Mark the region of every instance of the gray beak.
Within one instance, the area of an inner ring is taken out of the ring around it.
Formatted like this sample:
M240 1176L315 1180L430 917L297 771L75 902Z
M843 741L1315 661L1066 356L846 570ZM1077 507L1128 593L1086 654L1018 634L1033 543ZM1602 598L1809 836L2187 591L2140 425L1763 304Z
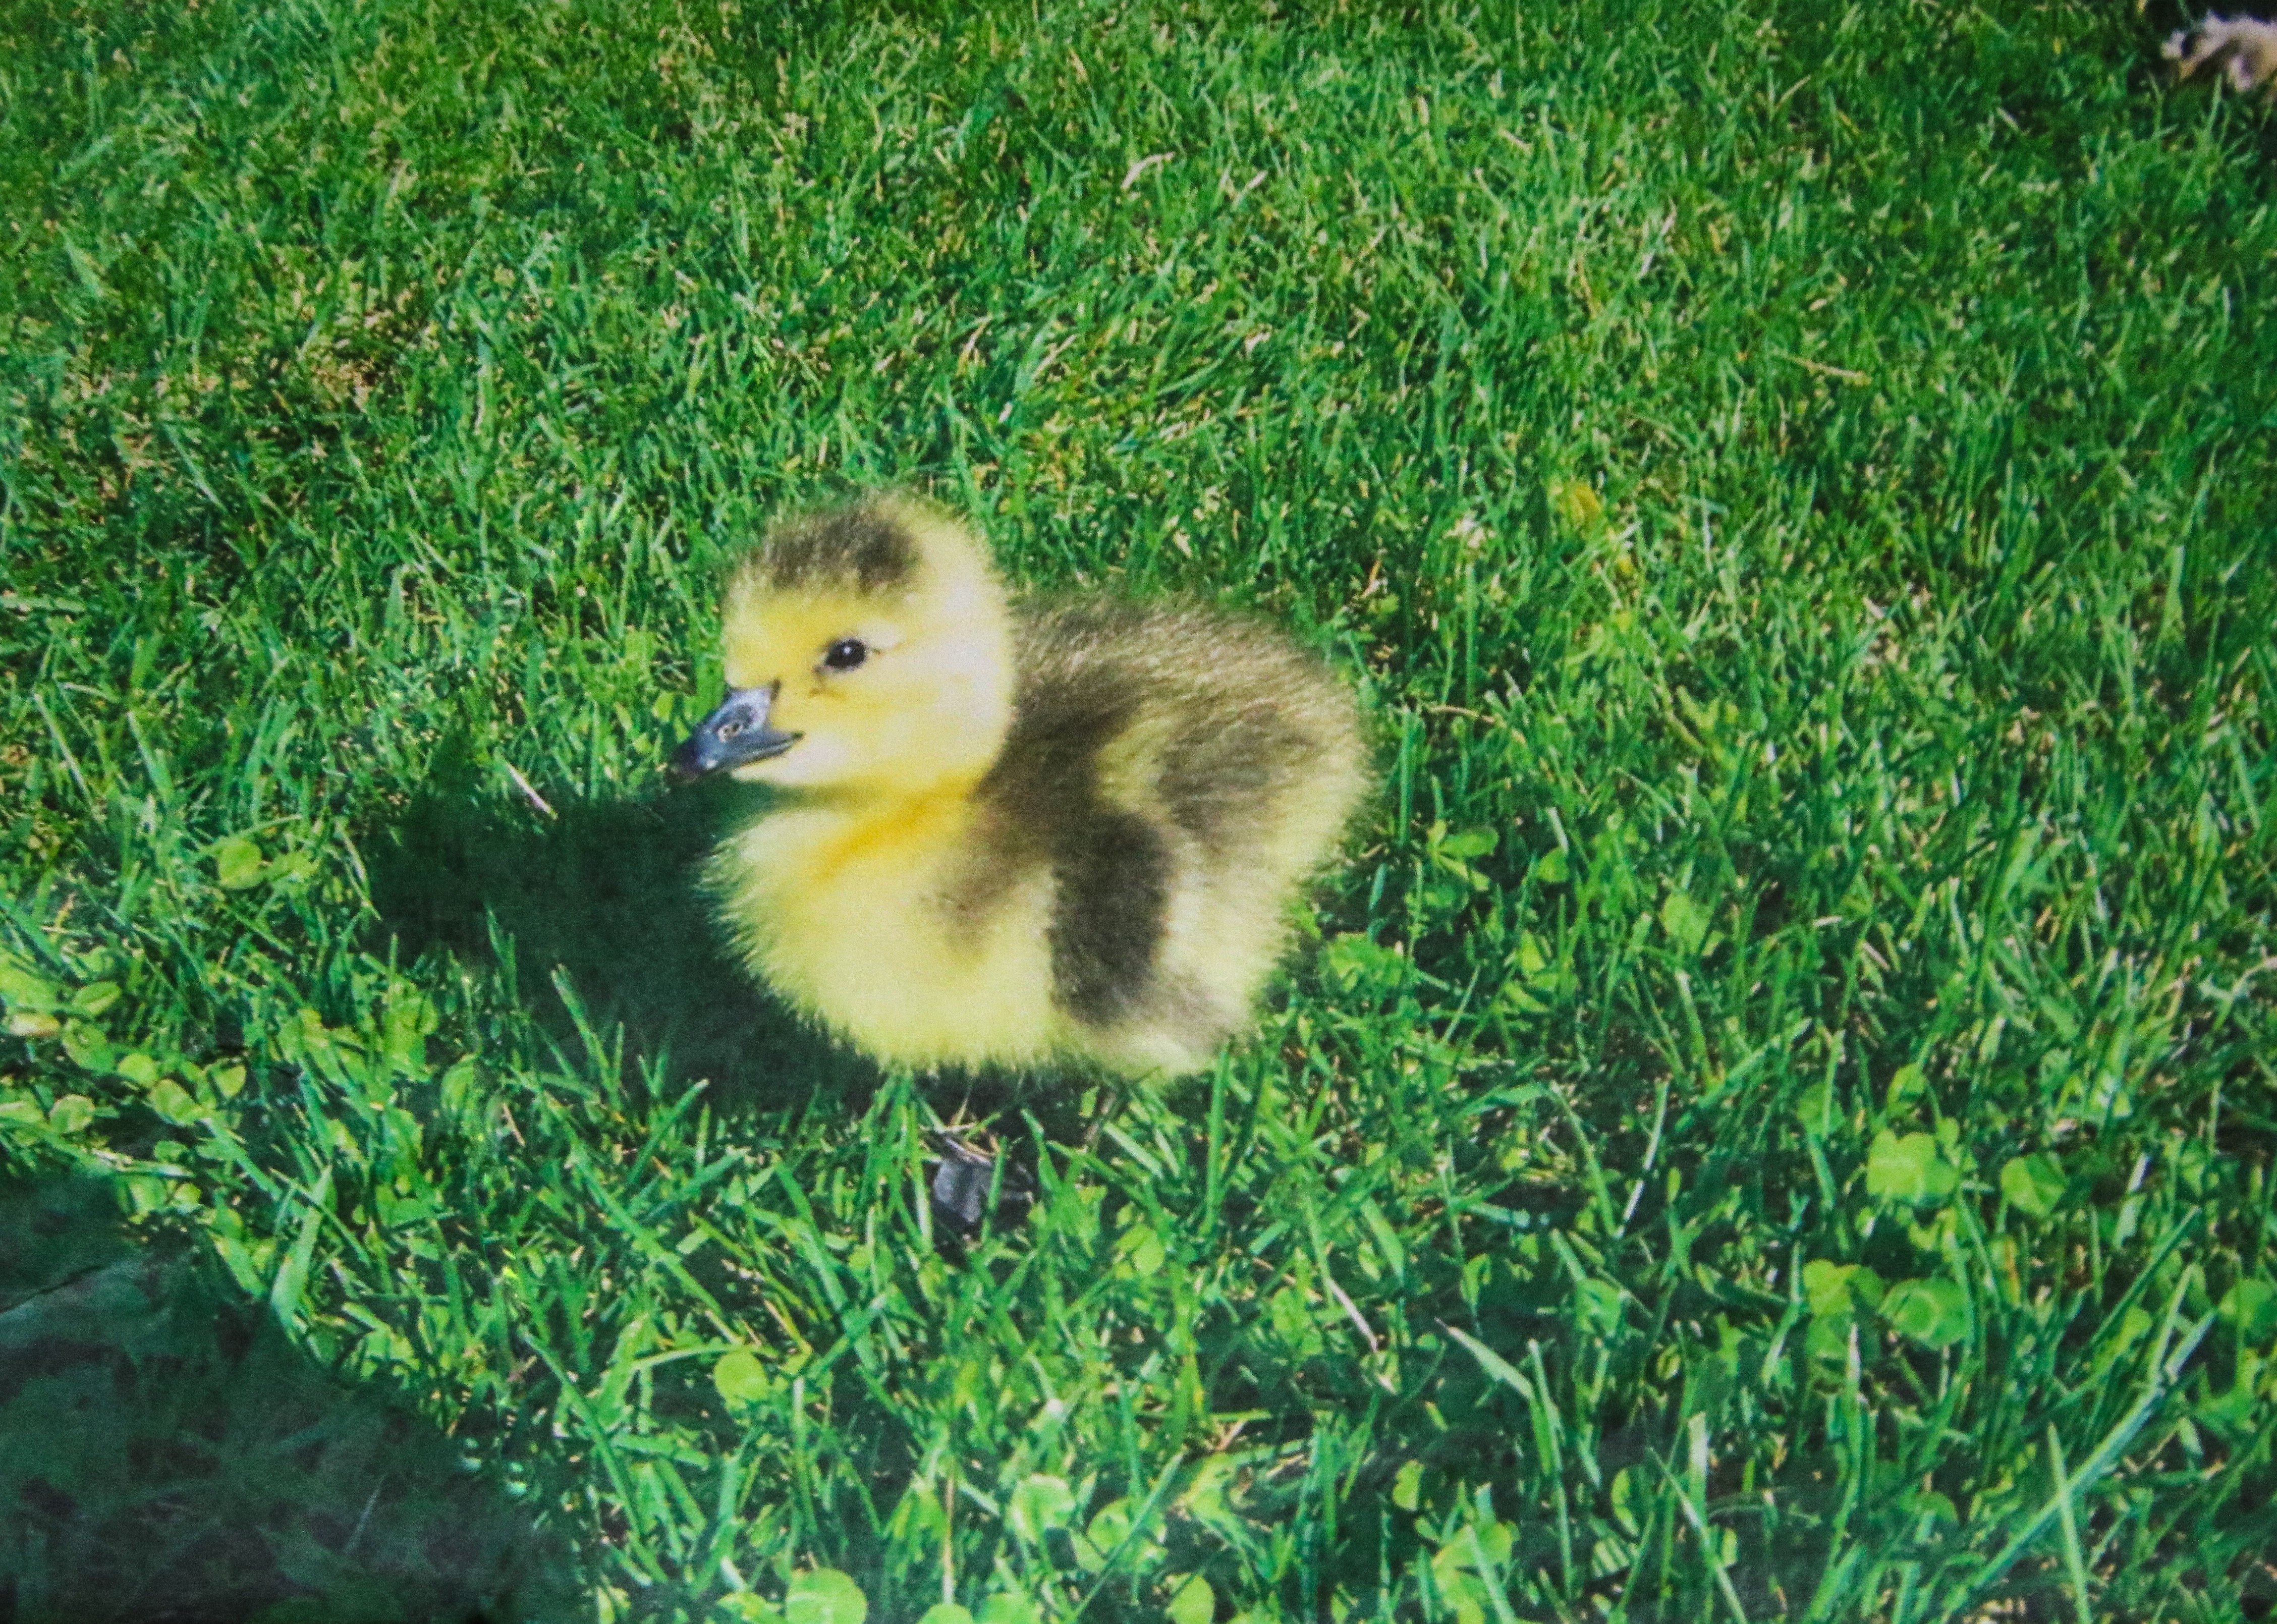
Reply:
M779 684L731 690L674 753L666 768L674 780L684 783L742 765L771 758L787 751L802 736L781 732L768 726L769 713Z

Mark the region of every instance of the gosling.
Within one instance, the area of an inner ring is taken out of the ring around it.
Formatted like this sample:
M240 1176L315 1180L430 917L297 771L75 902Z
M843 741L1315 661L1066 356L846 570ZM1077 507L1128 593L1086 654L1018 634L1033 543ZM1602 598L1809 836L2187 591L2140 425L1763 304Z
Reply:
M720 772L780 792L713 854L709 878L731 934L754 972L793 1004L879 1061L918 1069L1093 1065L1122 1080L1156 1079L1200 1070L1240 1027L1283 945L1298 887L1328 858L1368 782L1354 698L1323 664L1260 621L1196 606L1147 606L1104 599L1008 599L980 543L947 515L904 499L874 498L780 526L731 573L723 612L726 696L667 764L683 782Z
M2266 84L2273 97L2277 97L2277 25L2254 18L2226 19L2210 12L2197 26L2172 34L2162 49L2164 57L2177 64L2177 78L2189 78L2202 66L2225 72L2235 90L2243 94Z

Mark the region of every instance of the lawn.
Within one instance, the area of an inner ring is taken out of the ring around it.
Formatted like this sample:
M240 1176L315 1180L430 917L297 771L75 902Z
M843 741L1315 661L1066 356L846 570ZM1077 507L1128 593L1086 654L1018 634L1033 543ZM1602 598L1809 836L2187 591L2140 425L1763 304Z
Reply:
M704 1620L1043 1620L2260 1619L2277 1605L2277 140L2265 106L2159 80L2163 4L1639 0L1625 4L910 4L0 0L0 1149L14 1237L0 1247L0 1613L19 1620L515 1616ZM717 572L773 513L882 484L927 492L979 522L1019 583L1252 605L1295 628L1364 688L1382 781L1253 1030L1208 1072L1127 1103L1088 1154L1076 1086L885 1071L789 1020L722 953L692 879L735 793L666 789L658 763L717 694ZM959 1244L922 1200L936 1124L986 1113L1038 1188L1026 1218Z

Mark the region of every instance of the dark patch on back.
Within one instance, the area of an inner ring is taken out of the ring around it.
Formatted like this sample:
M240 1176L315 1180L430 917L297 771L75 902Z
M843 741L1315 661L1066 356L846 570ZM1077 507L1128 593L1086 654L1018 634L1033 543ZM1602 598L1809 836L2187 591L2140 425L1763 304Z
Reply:
M1171 894L1182 858L1193 857L1206 874L1274 882L1286 858L1264 846L1283 823L1291 789L1323 769L1340 773L1352 745L1339 724L1329 675L1261 622L1193 608L1172 613L1099 600L1026 602L1016 610L1017 686L1012 723L1001 756L975 795L987 825L950 907L977 929L994 900L1043 867L1055 885L1048 932L1055 1003L1075 1018L1095 1027L1142 1019L1199 1050L1236 1029L1246 1010L1222 1007L1207 987L1173 972L1163 962ZM1134 776L1111 800L1102 786L1102 757L1143 715L1149 725L1116 770Z
M1289 722L1269 702L1259 701L1231 716L1192 716L1165 755L1158 790L1172 820L1213 858L1223 855L1234 845L1238 830L1256 827L1276 787L1300 775L1305 759L1319 744Z
M918 563L917 540L895 517L875 504L866 503L796 520L771 535L758 557L757 565L769 586L776 590L808 589L842 582L864 593L895 589L908 583Z
M1104 1025L1137 1012L1146 1003L1169 901L1169 858L1161 836L1141 819L1125 812L1106 812L1091 820L1083 837L1054 855L1058 888L1050 934L1055 997L1072 1014L1089 1024Z
M1136 689L1122 674L1096 672L1084 675L1024 674L1005 749L977 794L992 816L994 856L968 880L971 896L981 899L1016 881L1018 869L1040 861L1048 866L1056 884L1049 935L1055 1000L1078 1020L1102 1026L1140 1012L1148 1001L1167 915L1171 857L1161 835L1141 818L1105 803L1099 790L1100 750L1127 726L1138 703Z

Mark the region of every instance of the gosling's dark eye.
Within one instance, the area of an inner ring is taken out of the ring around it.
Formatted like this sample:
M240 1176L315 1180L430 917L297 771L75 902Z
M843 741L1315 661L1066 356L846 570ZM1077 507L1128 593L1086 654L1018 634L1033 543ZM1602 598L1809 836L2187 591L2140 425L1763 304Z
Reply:
M848 638L836 641L826 651L823 662L827 668L836 671L847 671L860 667L865 660L870 651L860 640Z

